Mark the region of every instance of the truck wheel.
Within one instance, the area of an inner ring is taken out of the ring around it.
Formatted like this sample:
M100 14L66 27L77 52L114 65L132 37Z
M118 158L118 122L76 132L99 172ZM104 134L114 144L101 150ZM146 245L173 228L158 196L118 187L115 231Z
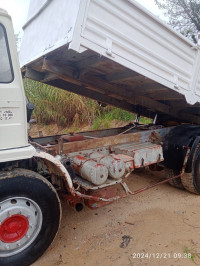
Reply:
M42 255L52 242L58 230L61 217L61 205L56 191L52 185L44 178L38 174L29 170L21 169L14 169L16 170L1 172L0 175L0 265L27 266L31 264Z
M198 144L194 152L194 154L192 162L192 172L190 173L184 173L182 177L181 178L182 183L186 190L190 191L191 192L196 194L200 194L200 144Z
M180 189L184 189L184 186L183 185L180 177L178 177L178 178L170 180L169 183L172 186ZM174 176L178 175L180 173L172 169L165 169L165 171L166 179L171 178Z

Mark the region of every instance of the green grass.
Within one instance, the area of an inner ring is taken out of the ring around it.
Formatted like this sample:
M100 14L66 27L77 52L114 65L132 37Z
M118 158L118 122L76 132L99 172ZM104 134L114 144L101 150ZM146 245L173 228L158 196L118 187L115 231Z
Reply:
M97 117L96 118L94 121L93 126L92 128L95 130L106 128L110 128L111 125L113 121L116 121L127 122L127 124L134 121L136 117L136 115L127 111L114 107L113 106L110 110L104 113L103 113ZM152 121L148 118L142 117L140 119L140 123L145 124L149 123Z
M199 262L200 257L200 253L195 251L196 250L190 249L187 247L185 247L184 250L184 254L186 254L186 257L190 259L196 264L197 264L197 259Z
M62 127L70 127L79 128L83 125L87 125L96 130L104 128L109 128L113 121L120 121L128 123L135 120L135 114L120 109L115 107L109 106L104 108L99 106L96 101L59 89L34 81L25 78L24 82L25 92L30 101L30 102L34 103L35 107L33 114L33 116L36 120L38 124L44 124L48 125L54 123ZM146 118L141 118L140 123L148 123L151 121Z
M96 118L94 121L93 125L93 129L96 130L100 129L101 128L106 128L106 129L110 127L113 120L121 121L126 122L134 121L136 116L133 114L115 107L111 107L113 108L107 112L103 113L97 117Z
M85 123L92 123L95 116L95 112L97 104L86 98L75 94L70 93L66 91L62 90L40 83L31 80L25 79L24 82L25 92L30 101L34 103L35 107L33 114L34 118L36 119L37 123L48 124L52 123L56 123L61 126L69 126L73 124L74 126L78 126Z

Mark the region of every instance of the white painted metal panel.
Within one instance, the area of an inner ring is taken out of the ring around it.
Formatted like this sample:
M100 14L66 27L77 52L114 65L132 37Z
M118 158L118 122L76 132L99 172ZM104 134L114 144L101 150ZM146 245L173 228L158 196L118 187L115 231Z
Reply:
M15 160L30 158L35 154L35 148L28 144L27 127L26 104L24 90L20 71L17 53L16 44L14 33L10 16L5 12L0 9L0 24L4 27L7 38L9 51L12 64L13 71L14 77L13 81L9 83L0 83L0 145L0 162L3 162Z
M24 26L24 36L20 50L20 65L23 66L30 62L31 62L43 55L64 45L70 42L73 34L79 8L80 0L59 0L53 1L35 0L30 2L28 18L27 22Z
M191 87L193 83L194 73L196 65L195 60L198 54L198 49L194 48L194 44L179 34L178 34L142 8L139 4L131 0L90 0L82 28L80 42L80 46L91 49L108 57L117 62L170 88L183 94L189 102L193 104L200 99L197 95L189 95L194 88ZM73 49L73 42L71 46Z
M1 150L0 153L0 162L5 162L19 160L31 158L36 154L36 150L35 149L32 145L29 145L25 147L20 147L17 149L13 149Z
M200 51L199 54L197 58L196 59L195 66L194 64L193 78L193 82L191 86L191 91L192 89L191 93L194 95L197 95L198 97L199 98L200 96ZM198 102L199 100L198 98Z
M49 2L51 1L48 0L33 0L35 1L30 1L29 8L28 12L27 21L31 19L39 10L41 10L42 7Z
M154 16L134 0L45 0L32 0L29 11L28 24L25 25L25 33L22 44L20 56L21 67L34 61L64 45L69 45L69 49L81 53L86 50L91 50L112 60L132 70L185 96L188 103L193 104L200 101L200 91L198 78L200 71L200 51L198 47Z
M196 93L200 96L200 77L199 75L199 80L198 80L196 89Z
M0 24L4 26L8 42L8 46L11 58L14 75L13 81L9 83L0 83L0 145L0 150L5 149L9 149L21 147L28 145L27 128L27 124L26 107L24 90L20 72L18 59L16 46L16 42L10 16L0 11Z
M112 147L112 150L117 154L122 154L127 155L133 158L134 160L134 167L137 168L150 165L164 160L163 155L163 151L161 145L153 144L149 142L141 143L135 143L131 142L133 143L120 144Z

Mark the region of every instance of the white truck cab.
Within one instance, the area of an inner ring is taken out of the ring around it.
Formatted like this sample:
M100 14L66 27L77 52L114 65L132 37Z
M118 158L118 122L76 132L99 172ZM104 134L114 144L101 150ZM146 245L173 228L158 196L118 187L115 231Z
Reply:
M34 147L28 144L27 123L27 119L26 104L24 90L19 65L15 39L14 34L11 18L4 9L0 9L0 52L1 56L0 71L0 137L0 162L15 160L21 159L30 158L34 155L35 151Z
M27 124L27 113L29 117L30 105L25 96L17 54L16 43L11 18L4 9L0 9L0 266L12 265L15 266L20 265L27 266L33 263L47 248L55 237L60 221L61 216L60 203L56 190L46 179L36 172L29 170L31 169L28 165L32 163L36 150L33 146L28 143ZM54 210L51 214L52 206Z

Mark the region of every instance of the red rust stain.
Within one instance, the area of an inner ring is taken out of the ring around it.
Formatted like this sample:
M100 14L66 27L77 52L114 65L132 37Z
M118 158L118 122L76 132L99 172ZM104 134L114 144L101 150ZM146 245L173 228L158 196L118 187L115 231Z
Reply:
M152 142L159 141L157 142L162 142L162 140L158 134L154 131L152 133L151 131L150 137L149 135L148 141Z
M96 191L89 192L88 195L96 197L103 198L107 199L116 197L117 195L117 189L114 187L110 187L106 188ZM85 205L89 207L91 209L96 209L105 205L112 203L112 201L108 202L100 201L95 201L95 199L86 199L88 200L84 200Z
M69 142L81 141L84 140L84 137L81 135L76 134L72 136L66 135L62 135L60 138Z
M75 205L82 202L80 197L75 194L74 196L69 194L61 194L63 198L67 201L70 206L74 208L77 206Z
M80 155L77 155L76 158L80 160L84 160L84 161L88 159Z
M95 168L98 168L103 166L104 168L104 165L99 163L98 162L96 166L95 164Z

